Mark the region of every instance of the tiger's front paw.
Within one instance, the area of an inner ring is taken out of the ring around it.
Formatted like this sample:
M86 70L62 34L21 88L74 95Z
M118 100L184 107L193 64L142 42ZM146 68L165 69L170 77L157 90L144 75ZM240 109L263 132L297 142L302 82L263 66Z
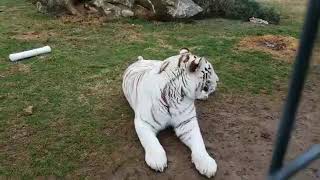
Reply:
M167 159L165 151L161 148L162 149L157 149L153 148L149 150L147 150L145 156L145 160L149 167L150 167L156 171L158 171L163 172L163 171L167 166Z
M203 175L207 176L209 178L213 177L215 174L217 170L217 165L214 159L210 157L207 153L203 153L205 154L192 154L192 161L195 165L196 169Z

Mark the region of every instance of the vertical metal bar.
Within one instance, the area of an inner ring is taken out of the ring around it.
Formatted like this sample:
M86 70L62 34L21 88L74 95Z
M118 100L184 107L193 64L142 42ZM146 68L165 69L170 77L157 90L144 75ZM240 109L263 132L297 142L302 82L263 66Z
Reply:
M290 138L291 132L295 119L296 113L299 103L300 98L310 62L312 51L317 34L320 16L320 0L310 0L309 2L307 14L305 21L303 32L302 32L300 44L294 67L292 78L290 83L289 90L282 117L277 134L277 138L276 141L269 173L272 174L279 170L282 166L284 158Z

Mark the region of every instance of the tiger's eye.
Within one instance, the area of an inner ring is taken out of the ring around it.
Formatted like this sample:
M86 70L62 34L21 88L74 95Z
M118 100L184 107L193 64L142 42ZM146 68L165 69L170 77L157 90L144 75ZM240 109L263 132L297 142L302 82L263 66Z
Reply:
M208 87L206 86L202 89L206 92L208 92Z

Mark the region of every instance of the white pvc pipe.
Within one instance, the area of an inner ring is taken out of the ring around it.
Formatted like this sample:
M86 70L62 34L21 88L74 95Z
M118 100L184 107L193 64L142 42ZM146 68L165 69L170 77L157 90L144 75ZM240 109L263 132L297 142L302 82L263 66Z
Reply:
M44 47L35 49L22 52L11 54L9 55L9 59L12 61L16 61L27 58L35 56L42 54L51 52L51 50L50 46L46 46Z

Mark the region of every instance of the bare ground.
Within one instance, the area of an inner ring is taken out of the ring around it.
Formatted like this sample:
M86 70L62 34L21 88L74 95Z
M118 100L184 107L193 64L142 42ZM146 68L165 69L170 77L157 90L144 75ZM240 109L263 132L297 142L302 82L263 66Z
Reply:
M250 36L246 37L241 40L236 48L237 49L244 51L258 51L265 52L270 54L276 59L278 59L285 62L292 63L298 47L298 40L294 38L289 36L271 35L264 35L262 36Z
M215 180L253 180L264 179L270 162L277 127L286 93L286 85L282 85L273 96L267 95L258 95L254 96L240 95L223 95L218 93L207 101L197 103L198 114L202 131L208 151L217 160L218 166L218 171ZM175 136L172 130L167 130L159 134L160 141L167 153L168 159L168 168L162 173L157 173L148 168L144 161L144 154L133 128L133 121L130 121L115 132L122 134L127 140L124 146L113 154L108 169L95 167L89 168L87 167L77 172L80 174L89 174L96 178L121 179L207 179L198 174L191 162L190 156L190 152ZM312 145L320 142L320 72L319 68L314 68L313 72L309 77L305 89L302 102L297 117L297 122L291 143L287 158L289 160L294 158ZM311 180L320 179L320 162L316 161L307 169L297 175L297 179Z

